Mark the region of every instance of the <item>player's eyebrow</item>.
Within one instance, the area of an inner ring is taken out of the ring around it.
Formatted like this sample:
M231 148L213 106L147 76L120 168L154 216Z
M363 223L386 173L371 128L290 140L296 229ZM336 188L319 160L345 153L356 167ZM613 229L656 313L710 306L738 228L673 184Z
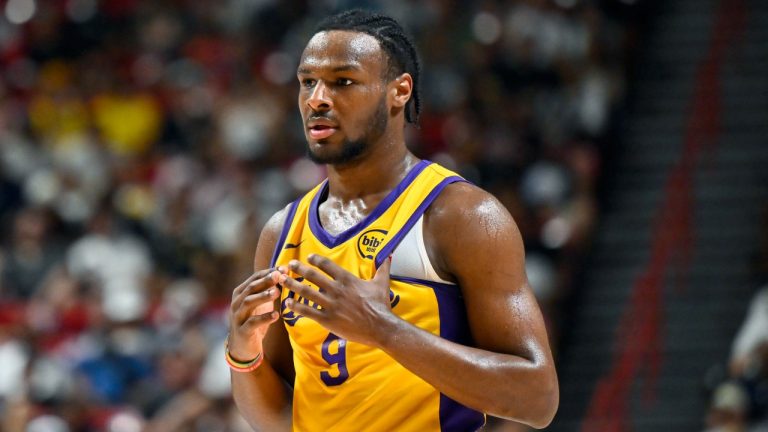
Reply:
M363 69L358 64L352 63L348 63L333 67L331 70L333 72L356 71ZM297 70L297 74L311 74L314 70L310 68L306 67L299 67Z
M355 64L345 64L343 65L337 66L333 68L332 69L333 72L338 72L354 70L360 70L362 69L359 65Z

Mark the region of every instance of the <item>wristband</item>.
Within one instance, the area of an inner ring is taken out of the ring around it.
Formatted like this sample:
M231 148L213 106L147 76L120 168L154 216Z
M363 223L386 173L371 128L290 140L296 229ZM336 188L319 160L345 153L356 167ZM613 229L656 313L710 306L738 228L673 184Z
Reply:
M225 359L230 369L236 372L250 372L258 368L261 364L263 360L263 356L261 352L252 360L248 362L241 362L234 359L231 355L229 351L229 337L225 342Z

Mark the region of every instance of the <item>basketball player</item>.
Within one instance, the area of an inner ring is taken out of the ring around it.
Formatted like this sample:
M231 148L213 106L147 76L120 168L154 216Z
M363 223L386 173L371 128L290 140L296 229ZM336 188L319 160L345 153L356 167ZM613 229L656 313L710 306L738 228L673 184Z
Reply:
M558 384L541 314L526 281L522 238L511 216L494 197L441 166L417 158L407 150L403 136L406 122L416 122L420 110L419 83L420 69L414 47L394 19L362 11L350 11L325 20L303 50L297 74L300 87L298 101L312 160L327 165L328 179L272 217L261 234L255 257L255 273L234 290L231 306L232 319L226 357L232 369L234 401L250 424L261 431L473 431L483 426L486 413L541 428L549 424L558 406Z

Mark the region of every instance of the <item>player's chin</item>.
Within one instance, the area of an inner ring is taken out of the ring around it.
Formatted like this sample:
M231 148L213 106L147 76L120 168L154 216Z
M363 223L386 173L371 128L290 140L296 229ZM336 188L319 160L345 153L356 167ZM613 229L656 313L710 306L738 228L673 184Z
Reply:
M326 164L331 163L337 159L337 153L331 143L314 141L309 143L308 154L309 158L314 162L320 164Z
M308 142L308 153L312 156L319 158L323 158L327 154L331 152L331 147L332 145L325 140L313 140Z
M309 149L312 152L317 154L334 153L338 151L343 145L343 137L336 137L336 135L325 138L319 139L307 138Z

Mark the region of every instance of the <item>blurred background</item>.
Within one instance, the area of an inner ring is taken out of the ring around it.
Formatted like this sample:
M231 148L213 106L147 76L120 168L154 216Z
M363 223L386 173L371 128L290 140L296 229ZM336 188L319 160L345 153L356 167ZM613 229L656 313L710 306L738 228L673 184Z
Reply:
M419 128L408 127L408 146L419 156L443 163L496 195L514 216L526 241L528 277L545 314L561 382L561 404L551 431L768 431L768 43L768 2L757 0L552 0L486 1L67 0L1 0L0 5L0 432L247 431L230 398L229 375L222 353L230 291L250 273L259 232L269 216L324 178L324 172L305 158L305 142L297 107L296 63L313 26L325 15L355 6L380 10L400 20L414 37L422 55L424 111ZM488 431L523 431L518 425L489 418Z

